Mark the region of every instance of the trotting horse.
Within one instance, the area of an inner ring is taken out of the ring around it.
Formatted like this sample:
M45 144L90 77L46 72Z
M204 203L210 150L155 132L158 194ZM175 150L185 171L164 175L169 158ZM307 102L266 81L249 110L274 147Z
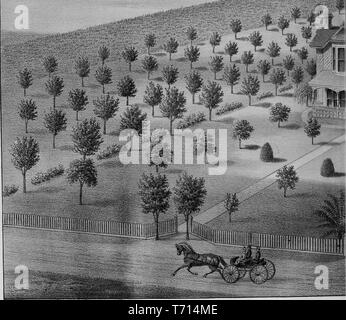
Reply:
M217 270L221 275L220 267L222 270L227 264L222 257L211 253L203 254L196 253L193 249L187 242L182 242L175 245L177 250L177 255L184 254L184 264L178 268L173 272L172 276L175 276L178 271L184 268L187 268L187 271L194 275L199 275L189 270L193 267L202 266L208 266L211 271L203 275L203 277L207 277L207 275L211 274Z

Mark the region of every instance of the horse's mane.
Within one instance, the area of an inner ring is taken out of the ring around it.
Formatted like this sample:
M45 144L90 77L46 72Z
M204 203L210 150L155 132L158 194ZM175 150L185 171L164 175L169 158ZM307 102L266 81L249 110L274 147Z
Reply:
M180 242L182 243L177 244L183 247L183 249L184 247L186 251L193 253L195 253L194 249L189 244L185 242Z

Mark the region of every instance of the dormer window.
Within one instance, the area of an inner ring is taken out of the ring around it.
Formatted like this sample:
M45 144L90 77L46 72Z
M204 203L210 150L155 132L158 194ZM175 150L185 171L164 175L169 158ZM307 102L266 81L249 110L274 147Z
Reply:
M332 50L333 66L333 70L339 72L345 72L345 48L335 47L334 46Z

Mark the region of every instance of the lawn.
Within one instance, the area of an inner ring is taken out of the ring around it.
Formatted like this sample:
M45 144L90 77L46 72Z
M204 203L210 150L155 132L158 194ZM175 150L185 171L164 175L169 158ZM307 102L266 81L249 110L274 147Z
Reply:
M137 184L141 174L145 172L155 172L155 169L144 165L123 165L116 159L97 161L98 176L99 184L94 188L85 190L85 205L78 206L78 185L67 185L65 177L61 177L39 186L30 185L30 179L36 172L48 169L60 163L67 167L71 161L80 156L72 152L71 130L75 123L75 114L66 104L68 91L73 88L80 87L80 81L72 70L59 74L64 78L65 88L64 93L57 99L58 109L66 111L68 119L68 127L66 131L58 135L56 142L57 150L51 150L52 138L43 126L42 119L52 104L52 99L44 92L44 84L48 77L35 69L34 85L28 90L28 97L36 101L38 106L39 116L37 121L29 123L29 134L38 140L40 147L40 162L28 174L28 192L25 196L20 192L4 200L4 211L102 219L111 219L124 221L151 222L153 217L144 215L141 210ZM253 98L253 106L247 106L248 100L246 96L239 94L240 86L235 87L235 94L230 94L230 88L221 80L222 73L219 73L217 82L221 84L225 94L223 103L242 102L246 107L233 113L220 116L213 115L213 121L206 121L195 127L205 128L228 128L228 171L222 176L208 176L208 165L171 165L165 170L172 188L179 174L185 170L190 174L205 177L208 193L202 211L222 201L226 192L236 192L252 184L285 164L307 153L317 147L311 145L310 139L305 136L300 115L306 106L297 104L292 95L292 91L279 96L259 101ZM22 96L22 92L14 81L14 74L7 74L8 80L2 83L3 129L3 184L21 184L21 173L13 168L7 151L15 138L24 134L24 125L18 117L16 107ZM239 64L240 55L246 50L253 51L253 47L245 39L253 30L258 30L263 34L264 44L255 54L255 64L249 67L251 73L256 73L255 66L257 61L269 57L263 50L272 40L277 41L282 48L281 56L275 59L276 66L280 66L282 60L289 52L289 48L284 44L285 39L274 25L267 31L263 28L245 30L238 35L239 54L233 59L241 69L242 77L246 75L244 65ZM173 61L169 62L166 54L161 51L155 53L162 71L163 65L172 64L178 66L180 71L179 79L176 86L186 94L188 113L201 111L207 113L207 109L199 104L192 105L191 97L185 88L183 77L189 70L189 64L183 57L184 47L180 47L177 53L173 55ZM147 83L146 74L141 70L140 62L135 62L131 75L135 80L138 92L135 98L130 99L130 103L139 104L142 110L148 113L152 128L168 127L168 119L161 118L158 110L156 117L152 118L149 107L143 104L143 94ZM232 139L232 122L237 119L246 119L256 128L253 136L244 143L244 148L239 151L237 142ZM270 110L262 106L263 102L281 102L288 105L292 111L288 122L279 127L268 120ZM93 77L96 67L94 63L90 77L86 81L85 89L89 98L87 110L81 113L80 119L94 117L92 101L103 92ZM205 81L213 79L213 75L208 69L208 62L212 53L209 41L198 41L202 56L194 67L200 71ZM120 114L125 110L125 99L121 99L121 107L116 117L108 122L108 134L104 136L104 142L101 149L118 141ZM112 58L108 65L113 69L113 83L105 87L111 94L115 94L115 83L128 72L127 67L121 60ZM343 128L330 126L322 129L322 135L316 139L316 144L325 143L344 133ZM260 146L269 141L273 148L277 162L268 164L259 160ZM299 42L298 47L307 45L301 37L300 29L306 20L300 18L297 24L291 23L290 27L285 33L293 32L297 35ZM234 39L234 35L223 36L221 45L216 48L216 54L223 55L226 65L229 58L224 55L223 48L230 39ZM261 82L261 92L274 91L273 84ZM166 87L162 80L160 70L150 78ZM172 203L167 215L161 219L169 218L176 213ZM37 68L39 53L34 63ZM309 49L310 57L314 56L313 51ZM52 37L47 37L45 41L52 41ZM247 19L244 26L250 26ZM292 52L298 64L297 56Z

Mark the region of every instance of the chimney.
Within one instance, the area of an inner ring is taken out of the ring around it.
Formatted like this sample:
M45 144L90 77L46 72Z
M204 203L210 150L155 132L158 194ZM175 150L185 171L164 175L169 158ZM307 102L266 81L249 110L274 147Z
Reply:
M334 14L330 13L328 15L328 29L332 29L333 27L332 21L334 16L332 15Z

